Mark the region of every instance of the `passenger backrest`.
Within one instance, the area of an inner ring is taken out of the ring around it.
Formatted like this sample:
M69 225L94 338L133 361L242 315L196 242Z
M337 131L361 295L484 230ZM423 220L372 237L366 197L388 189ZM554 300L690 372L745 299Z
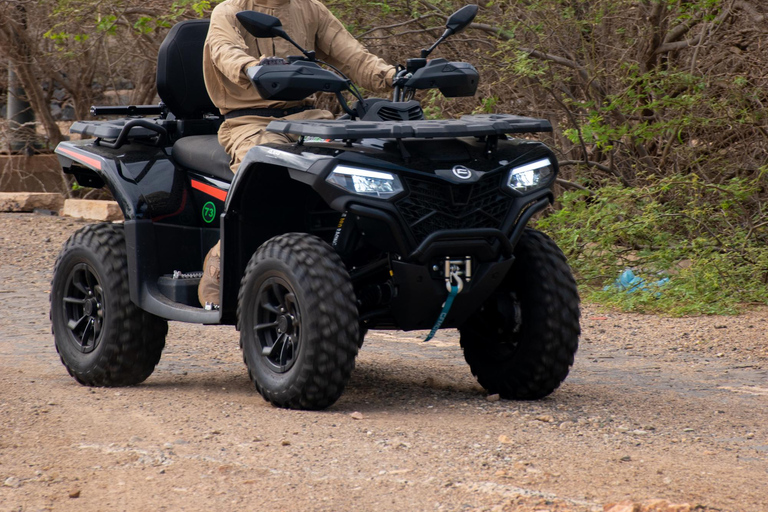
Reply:
M160 98L177 119L199 119L208 114L219 115L219 111L212 102L206 90L203 75L203 48L209 25L209 20L187 20L179 23L172 27L159 49L157 69L157 88Z

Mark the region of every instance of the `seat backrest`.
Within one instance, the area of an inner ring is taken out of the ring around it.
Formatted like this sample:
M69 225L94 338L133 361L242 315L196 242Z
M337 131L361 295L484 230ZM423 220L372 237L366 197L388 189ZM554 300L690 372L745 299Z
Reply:
M206 90L203 75L203 49L209 26L209 20L185 20L172 27L159 49L157 69L157 88L159 96L174 116L179 119L198 119L207 114L219 115L219 111L212 102Z

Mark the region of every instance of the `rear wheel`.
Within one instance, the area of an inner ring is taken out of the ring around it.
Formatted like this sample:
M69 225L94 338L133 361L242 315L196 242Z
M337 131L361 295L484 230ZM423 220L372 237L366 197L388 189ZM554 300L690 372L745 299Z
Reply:
M527 228L515 249L515 262L500 287L460 329L461 343L465 358L479 383L491 393L497 393L507 399L538 399L552 393L566 378L573 363L580 333L579 316L579 299L575 281L564 256L555 243L543 233Z
M266 399L276 406L298 409L323 409L333 404L340 396L352 372L358 349L359 327L355 295L350 278L340 258L330 246L317 237L299 233L290 233L275 237L264 243L250 260L241 283L238 302L238 322L244 359L256 388Z
M138 384L150 376L159 360L164 347L167 330L167 322L138 308L130 300L125 242L122 226L111 224L88 225L76 232L65 244L56 261L50 294L51 306L50 313L56 348L64 365L72 376L82 384L92 386L125 386Z

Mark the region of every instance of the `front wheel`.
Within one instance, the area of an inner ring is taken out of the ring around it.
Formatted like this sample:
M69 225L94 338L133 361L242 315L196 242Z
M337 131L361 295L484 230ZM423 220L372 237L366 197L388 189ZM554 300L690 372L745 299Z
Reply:
M352 372L358 350L359 324L355 295L350 278L339 256L330 246L317 237L300 233L288 233L266 241L251 258L241 282L238 300L238 322L244 359L256 388L264 398L276 406L297 409L322 409L330 406L339 398Z
M460 329L460 340L466 360L479 383L491 393L497 393L503 398L528 400L541 398L550 394L565 380L574 361L580 333L579 316L579 298L576 284L564 255L553 241L544 234L532 229L526 229L515 249L515 262L499 288Z

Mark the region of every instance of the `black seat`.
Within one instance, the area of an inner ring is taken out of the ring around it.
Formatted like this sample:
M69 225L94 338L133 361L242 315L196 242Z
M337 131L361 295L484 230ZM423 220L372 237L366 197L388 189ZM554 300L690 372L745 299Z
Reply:
M200 119L208 115L219 116L219 112L209 97L205 86L202 67L203 57L203 49L209 26L209 20L187 20L173 26L159 48L157 71L157 88L159 96L174 116L178 119Z
M230 168L230 157L219 143L216 135L199 135L180 138L173 146L173 159L182 167L195 170L215 177L228 182L232 181L234 174Z
M209 20L186 20L173 26L159 49L157 71L157 89L160 97L177 121L176 135L178 139L173 146L173 158L179 165L231 182L233 175L229 167L229 156L218 142L216 134L221 122L221 116L207 93L203 76L203 49L209 26Z

